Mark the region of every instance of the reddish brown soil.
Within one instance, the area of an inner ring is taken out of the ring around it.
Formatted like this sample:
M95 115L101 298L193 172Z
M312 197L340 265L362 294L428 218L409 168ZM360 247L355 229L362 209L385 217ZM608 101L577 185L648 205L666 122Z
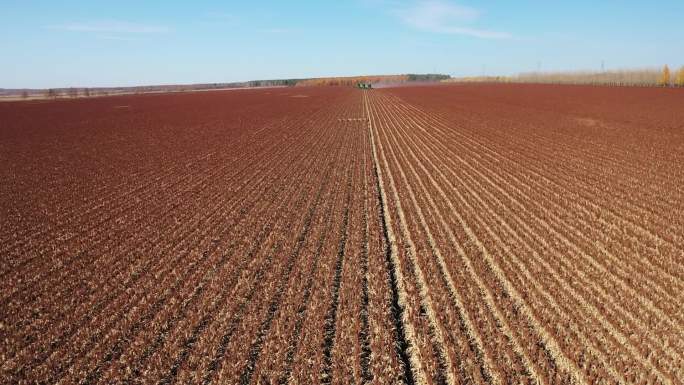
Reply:
M230 383L322 383L493 384L618 383L681 384L684 377L684 176L684 89L477 84L389 88L369 91L332 87L226 91L110 97L73 100L0 103L0 330L0 377L3 383Z

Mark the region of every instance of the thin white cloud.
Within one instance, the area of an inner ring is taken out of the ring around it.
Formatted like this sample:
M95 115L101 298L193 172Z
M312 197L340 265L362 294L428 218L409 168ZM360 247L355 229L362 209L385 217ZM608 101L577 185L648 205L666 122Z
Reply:
M289 28L263 28L258 30L265 33L278 34L286 34L294 32L294 30Z
M405 24L414 28L425 31L437 33L462 35L486 39L507 39L512 38L512 35L506 32L501 32L469 27L467 24L477 21L481 16L481 12L474 8L459 5L442 0L420 0L407 6L395 9L393 13Z
M77 22L48 26L47 28L58 30L74 32L114 33L135 34L147 34L164 33L169 32L169 28L164 26L134 23L121 21L92 21L90 22Z
M236 24L241 20L237 15L230 13L219 11L211 11L204 14L205 18L213 21L225 23L230 24Z
M139 41L142 39L135 37L130 37L130 35L124 36L103 35L96 35L96 38L103 40L120 41L124 41L128 42L135 41Z

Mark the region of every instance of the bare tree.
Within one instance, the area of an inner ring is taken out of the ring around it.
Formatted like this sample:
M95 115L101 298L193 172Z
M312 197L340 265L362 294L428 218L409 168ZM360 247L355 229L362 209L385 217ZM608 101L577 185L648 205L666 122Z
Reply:
M69 88L68 93L69 97L74 98L78 97L78 89L73 87L71 88Z
M27 90L23 90L21 94L22 99L28 99L29 95Z
M682 66L678 71L677 73L675 82L676 86L680 87L684 87L684 66Z
M85 97L90 97L91 95L90 89L88 88L84 88L84 93Z
M662 70L661 76L659 81L658 84L665 87L670 85L671 76L670 74L670 70L668 66L669 65L665 65Z

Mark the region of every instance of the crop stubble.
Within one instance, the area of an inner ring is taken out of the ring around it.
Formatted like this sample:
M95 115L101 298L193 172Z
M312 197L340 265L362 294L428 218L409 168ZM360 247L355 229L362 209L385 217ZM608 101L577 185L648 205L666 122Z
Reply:
M526 85L452 85L363 91L336 87L231 91L114 97L71 101L3 103L0 107L0 155L3 160L0 243L1 378L7 383L236 383L330 383L487 384L632 383L681 384L684 377L684 266L683 132L680 90Z

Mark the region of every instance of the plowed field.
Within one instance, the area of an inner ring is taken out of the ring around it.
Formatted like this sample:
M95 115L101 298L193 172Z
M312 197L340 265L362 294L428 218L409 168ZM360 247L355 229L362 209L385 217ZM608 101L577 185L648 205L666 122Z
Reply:
M677 89L520 85L447 85L360 90L340 87L264 89L1 103L0 111L0 383L16 384L363 384L683 384L684 367L684 91Z

